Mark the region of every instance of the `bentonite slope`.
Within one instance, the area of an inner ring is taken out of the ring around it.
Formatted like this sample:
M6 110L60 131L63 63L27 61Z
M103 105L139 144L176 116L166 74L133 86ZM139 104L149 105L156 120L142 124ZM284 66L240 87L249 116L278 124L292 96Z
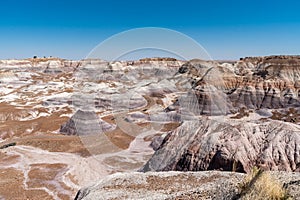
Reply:
M284 122L273 121L263 122L258 121L248 122L242 121L231 125L229 120L225 122L220 122L212 120L200 120L194 121L184 122L180 127L168 134L156 152L143 168L142 171L168 171L172 170L183 171L223 170L227 171L250 172L254 165L267 170L300 171L300 158L299 154L300 150L300 128Z
M76 135L80 136L85 135L90 135L95 134L102 133L113 130L115 128L114 125L112 125L98 118L98 117L95 112L91 111L86 111L78 110L70 119L67 123L61 126L60 131L62 133L68 135Z
M251 109L260 109L264 108L269 109L274 109L292 107L298 107L300 106L298 95L300 79L300 64L297 60L291 64L289 63L293 61L293 58L285 59L273 59L265 57L262 62L254 63L247 60L234 63L225 63L221 64L194 60L185 64L179 69L179 73L187 74L193 86L194 91L193 91L198 98L201 114L214 114L222 106L227 106L227 112L235 112L240 108L245 107ZM222 100L222 105L216 103L212 103L216 98Z

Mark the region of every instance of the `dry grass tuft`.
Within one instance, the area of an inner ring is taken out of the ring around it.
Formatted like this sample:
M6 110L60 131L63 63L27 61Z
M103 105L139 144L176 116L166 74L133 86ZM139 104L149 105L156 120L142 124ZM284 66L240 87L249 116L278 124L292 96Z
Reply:
M263 171L255 167L254 166L251 173L247 175L242 183L241 182L240 189L240 199L247 200L254 200L252 199L259 200L288 200L292 199L290 198L280 182L273 177L267 172L263 172Z

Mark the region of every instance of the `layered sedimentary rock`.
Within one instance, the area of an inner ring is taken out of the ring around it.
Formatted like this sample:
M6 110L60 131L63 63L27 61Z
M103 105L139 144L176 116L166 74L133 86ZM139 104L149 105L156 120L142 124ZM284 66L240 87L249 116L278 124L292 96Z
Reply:
M168 134L161 145L152 157L142 169L141 171L168 171L172 170L185 171L222 170L228 171L249 172L253 166L258 166L264 169L271 170L300 171L300 129L287 123L271 121L262 123L258 122L250 122L230 123L230 121L223 122L212 120L200 120L194 121L184 122L178 129Z
M198 97L198 101L200 114L212 114L225 113L220 107L225 107L227 113L237 112L238 109L244 107L251 109L260 109L265 108L270 109L274 109L300 106L299 96L300 78L300 62L292 57L278 57L265 57L254 59L248 58L242 61L230 64L226 63L220 64L216 62L207 62L196 60L191 61L185 64L179 69L179 73L186 74L190 81L193 87L192 92Z
M112 130L116 127L104 121L99 119L95 112L91 111L86 111L78 110L70 119L67 123L61 126L60 132L67 135L80 135L78 136L87 135L99 134L101 133Z

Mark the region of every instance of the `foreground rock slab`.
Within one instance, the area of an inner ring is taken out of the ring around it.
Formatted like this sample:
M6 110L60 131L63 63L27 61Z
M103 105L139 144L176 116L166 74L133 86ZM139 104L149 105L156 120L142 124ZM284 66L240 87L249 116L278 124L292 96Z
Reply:
M238 186L246 175L241 173L210 171L203 172L168 172L128 173L122 174L118 173L107 177L94 185L80 190L77 194L75 200L118 199L154 199L158 200L173 199L231 199L238 193ZM288 191L294 199L299 199L300 191L299 178L300 173L271 172L271 176L278 178L281 183L286 185Z
M75 199L78 200L101 199L177 199L188 198L186 197L197 199L209 199L214 196L220 196L219 192L221 187L227 190L234 190L238 183L242 178L244 174L232 173L212 172L189 172L185 173L179 172L160 172L138 173L114 174L102 180L94 186L83 189L79 191ZM216 184L217 181L220 185Z

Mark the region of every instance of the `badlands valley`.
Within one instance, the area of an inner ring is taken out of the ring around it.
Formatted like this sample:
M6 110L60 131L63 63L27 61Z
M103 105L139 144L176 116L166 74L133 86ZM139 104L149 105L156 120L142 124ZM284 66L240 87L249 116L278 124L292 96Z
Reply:
M243 196L239 192L239 185L247 174L255 167L271 173L287 191L291 199L300 199L300 56L267 56L265 57L248 57L235 61L206 61L200 60L182 61L170 58L151 58L134 61L107 62L99 59L89 59L75 61L53 58L42 58L19 60L0 60L0 199L136 199L237 199Z

